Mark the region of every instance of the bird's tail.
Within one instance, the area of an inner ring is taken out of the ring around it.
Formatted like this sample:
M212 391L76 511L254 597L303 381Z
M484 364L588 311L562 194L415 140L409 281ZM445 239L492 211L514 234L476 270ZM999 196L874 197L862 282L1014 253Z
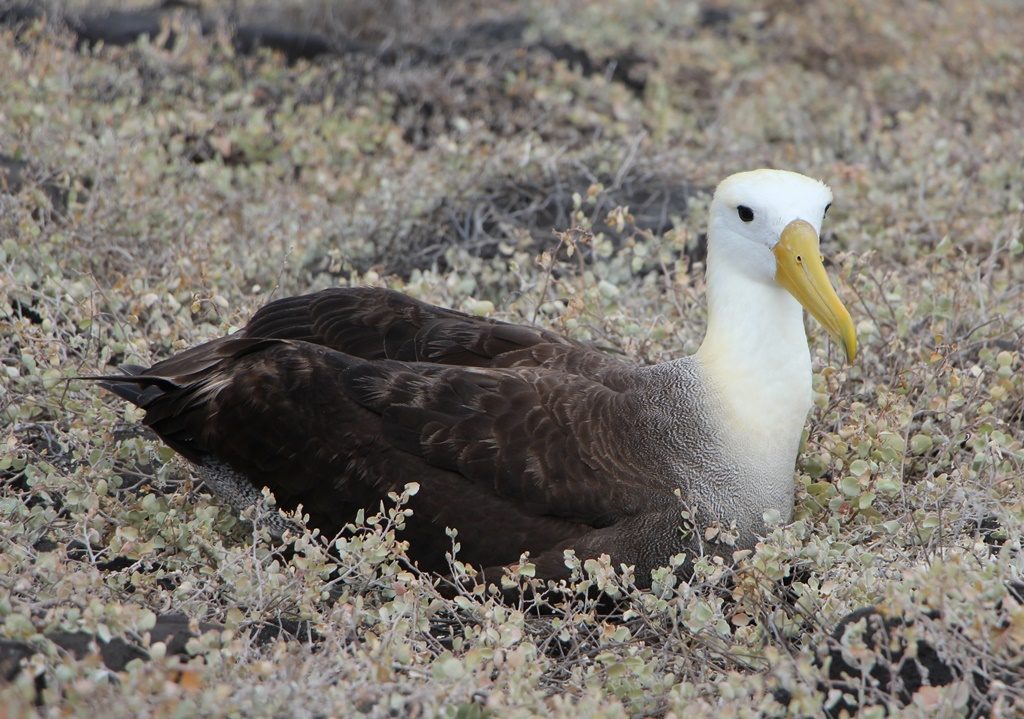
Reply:
M137 365L125 364L118 367L122 374L108 375L74 376L68 379L86 380L99 382L100 386L138 407L144 407L156 396L175 387L174 383L164 377L145 374L150 368Z

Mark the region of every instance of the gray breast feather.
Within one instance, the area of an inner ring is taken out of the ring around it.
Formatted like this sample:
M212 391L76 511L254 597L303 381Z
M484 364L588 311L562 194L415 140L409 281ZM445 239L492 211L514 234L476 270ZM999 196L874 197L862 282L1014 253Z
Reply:
M642 379L637 388L643 408L638 418L636 435L631 440L639 462L650 478L669 490L679 488L682 495L698 513L713 521L734 522L741 535L753 542L753 536L764 531L762 515L769 510L776 510L785 521L792 511L794 457L782 462L756 456L756 452L728 432L720 402L714 390L702 376L698 361L693 356L669 363L643 368L637 372Z

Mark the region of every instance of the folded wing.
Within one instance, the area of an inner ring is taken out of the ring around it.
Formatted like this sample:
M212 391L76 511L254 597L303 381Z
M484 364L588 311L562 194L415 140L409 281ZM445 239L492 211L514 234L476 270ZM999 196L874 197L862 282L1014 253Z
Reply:
M465 560L485 566L514 562L523 550L537 555L567 547L601 529L614 542L606 528L664 505L666 498L638 485L632 448L617 435L639 409L628 378L635 368L543 330L511 325L425 305L395 293L373 290L337 290L276 302L259 311L243 331L187 351L127 378L108 378L107 387L147 410L145 421L171 446L197 464L212 461L229 465L258 486L269 486L285 508L301 503L315 525L332 534L362 508L375 509L386 495L412 481L420 483L407 531L413 554L426 568L439 568L449 544L444 527L458 528Z

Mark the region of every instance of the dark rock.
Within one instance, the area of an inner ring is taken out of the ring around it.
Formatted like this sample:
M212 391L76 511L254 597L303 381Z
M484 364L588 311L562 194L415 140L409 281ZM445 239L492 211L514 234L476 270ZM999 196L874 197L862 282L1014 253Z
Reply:
M68 205L69 193L67 186L47 177L34 168L28 161L6 155L0 154L0 193L17 194L27 186L36 185L43 191L49 201L51 209L60 214L66 214ZM35 315L40 323L42 319L38 314L29 310L30 316Z
M19 641L0 638L0 683L4 684L13 682L22 671L24 663L37 652L29 644ZM43 701L42 693L46 686L44 677L40 675L35 677L34 681L36 705L41 705Z

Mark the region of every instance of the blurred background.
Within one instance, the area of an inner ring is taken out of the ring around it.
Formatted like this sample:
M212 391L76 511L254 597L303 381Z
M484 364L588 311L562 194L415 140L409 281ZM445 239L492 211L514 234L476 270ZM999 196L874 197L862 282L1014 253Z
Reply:
M762 166L786 167L822 178L836 189L830 236L839 249L883 249L909 261L948 238L975 255L1007 239L1007 216L1020 212L1021 12L1017 2L824 2L789 0L678 2L404 2L170 2L162 4L76 2L5 5L8 68L0 146L7 157L28 164L14 174L43 177L73 196L73 216L91 227L87 267L106 283L135 274L183 274L193 282L207 280L191 263L197 253L233 294L285 282L291 292L369 270L406 277L415 270L542 249L572 224L578 208L617 249L636 229L671 238L690 262L701 259L699 214L717 180L734 171ZM610 227L605 217L615 206L629 207L628 227ZM472 292L493 297L502 280L491 276Z

